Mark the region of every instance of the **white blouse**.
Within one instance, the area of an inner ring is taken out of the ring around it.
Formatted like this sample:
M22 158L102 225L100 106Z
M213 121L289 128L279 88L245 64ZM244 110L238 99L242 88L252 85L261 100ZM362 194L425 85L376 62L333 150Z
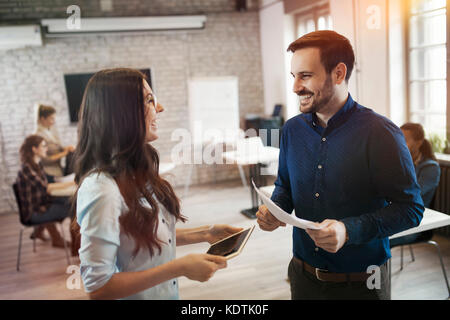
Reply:
M42 137L46 140L48 148L47 155L49 157L61 152L65 150L63 147L56 129L54 125L51 129L45 127L38 123L37 129L35 133L36 134ZM54 177L59 177L63 176L63 170L61 164L61 159L55 160L49 160L48 158L44 158L42 161L44 168L45 172L49 175L56 176Z
M114 273L140 271L158 266L175 259L176 249L176 232L175 228L176 218L167 211L162 204L159 204L159 224L157 232L157 238L162 241L161 248L161 254L156 247L152 258L147 247L142 247L133 260L132 254L135 247L135 241L124 233L119 222L119 216L127 211L127 207L115 181L111 176L103 173L93 173L84 179L78 192L77 201L77 221L81 229L81 246L79 251L81 275L86 292L93 292L107 283ZM138 293L124 299L179 299L177 279L172 279ZM144 204L150 207L149 203L142 198Z

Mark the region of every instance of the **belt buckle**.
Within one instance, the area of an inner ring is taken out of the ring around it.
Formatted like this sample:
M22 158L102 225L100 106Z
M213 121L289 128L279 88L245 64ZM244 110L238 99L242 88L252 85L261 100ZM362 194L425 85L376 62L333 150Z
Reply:
M320 281L327 281L325 280L320 278L319 273L319 272L323 272L325 273L329 271L323 269L317 268L315 268L315 274L316 278Z

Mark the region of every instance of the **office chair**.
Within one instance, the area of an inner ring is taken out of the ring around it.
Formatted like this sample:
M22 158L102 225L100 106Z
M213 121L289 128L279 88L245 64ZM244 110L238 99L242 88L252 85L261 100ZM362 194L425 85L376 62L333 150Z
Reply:
M16 269L18 271L20 271L20 263L21 253L22 239L23 231L27 228L33 227L33 228L43 224L31 223L26 221L23 213L18 191L18 187L17 183L13 183L13 189L17 204L19 212L20 222L22 226L20 232L19 238L18 251ZM65 218L59 220L46 222L45 224L54 222L58 222L60 224L62 236L64 240L64 247L68 265L71 265L70 261L67 245L65 240L64 229L62 224ZM36 252L36 237L33 240L33 252Z

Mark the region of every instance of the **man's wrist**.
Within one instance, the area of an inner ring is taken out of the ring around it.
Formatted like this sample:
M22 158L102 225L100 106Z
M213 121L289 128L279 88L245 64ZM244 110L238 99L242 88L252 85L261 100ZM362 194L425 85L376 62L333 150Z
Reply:
M340 223L341 223L344 230L345 236L344 244L348 242L347 241L349 240L349 237L345 223L344 224L341 220Z

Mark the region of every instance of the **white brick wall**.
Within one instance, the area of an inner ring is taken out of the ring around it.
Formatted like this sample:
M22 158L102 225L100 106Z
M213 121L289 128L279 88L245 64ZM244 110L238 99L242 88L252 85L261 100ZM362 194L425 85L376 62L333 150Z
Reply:
M18 151L23 139L33 131L34 125L33 104L39 102L54 105L57 110L57 127L65 144L76 144L76 126L70 125L63 77L64 73L90 72L105 68L118 67L151 68L153 75L153 89L166 110L160 120L160 139L153 144L159 150L162 161L170 161L170 150L177 143L170 140L171 132L177 128L188 128L187 89L187 79L192 76L237 76L239 80L239 101L241 118L248 113L263 113L262 75L259 36L258 12L209 14L205 30L195 31L163 32L132 35L127 34L87 36L56 39L47 39L44 46L0 52L0 120L4 138L5 154L0 155L0 172L5 172L0 179L0 213L12 210L13 199L11 185L15 178L20 165ZM232 165L221 165L215 170L213 166L196 165L192 179L194 183L202 183L239 178L237 168ZM188 166L179 166L173 171L174 177L168 179L176 185L183 185Z

